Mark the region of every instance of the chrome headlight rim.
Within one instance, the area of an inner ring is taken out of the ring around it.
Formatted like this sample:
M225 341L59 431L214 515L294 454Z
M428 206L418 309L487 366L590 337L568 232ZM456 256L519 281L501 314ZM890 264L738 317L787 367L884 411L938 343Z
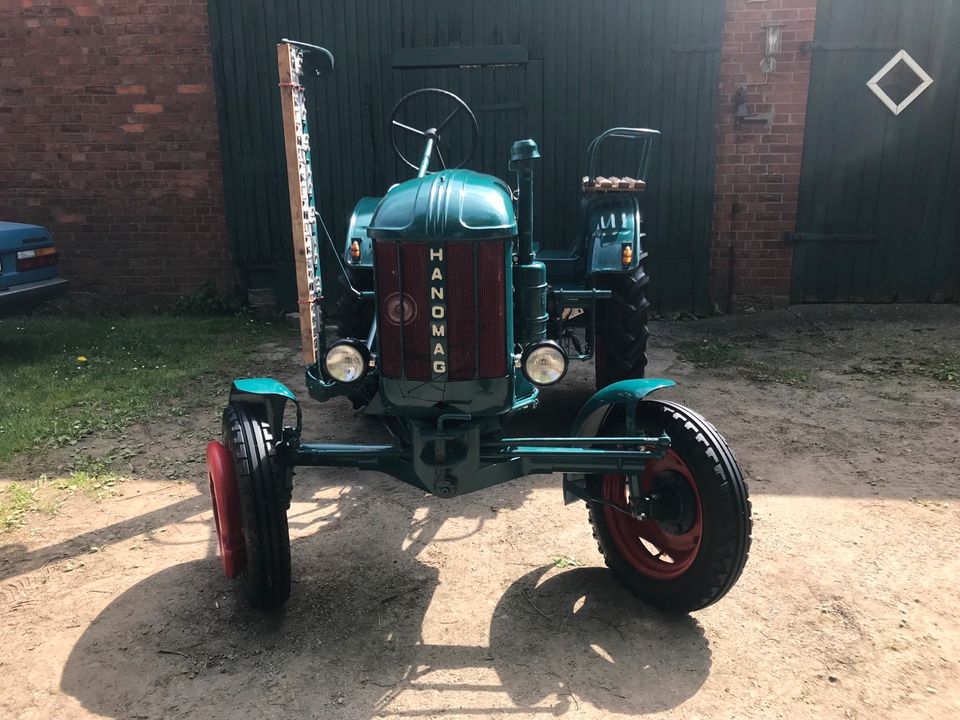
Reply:
M558 343L552 340L544 340L527 346L524 350L521 360L521 370L528 381L539 387L546 387L558 384L564 379L569 367L569 361L566 354ZM528 363L532 355L538 351L544 351L555 353L562 362L562 370L556 379L548 383L538 382L531 377L528 371Z
M352 338L345 338L336 341L329 346L326 351L323 358L323 365L325 374L334 381L343 385L355 385L363 381L367 374L369 369L370 353L365 343ZM357 377L350 380L340 379L335 373L331 372L328 360L334 351L342 351L347 348L351 351L356 352L359 358L361 370Z

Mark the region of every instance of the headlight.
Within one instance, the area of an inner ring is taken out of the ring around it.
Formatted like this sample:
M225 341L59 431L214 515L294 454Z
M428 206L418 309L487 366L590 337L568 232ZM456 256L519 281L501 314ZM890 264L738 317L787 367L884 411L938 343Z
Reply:
M542 386L554 384L563 378L567 369L567 360L566 355L557 343L549 340L532 346L526 350L522 362L522 370L527 379L534 384Z
M325 356L324 363L327 374L335 380L342 383L355 383L366 374L369 355L365 346L353 340L339 340L330 347Z

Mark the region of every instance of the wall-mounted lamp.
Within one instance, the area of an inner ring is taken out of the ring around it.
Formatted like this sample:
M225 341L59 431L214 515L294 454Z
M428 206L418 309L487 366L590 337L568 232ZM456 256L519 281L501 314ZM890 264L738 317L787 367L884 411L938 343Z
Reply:
M782 24L766 24L762 26L766 31L764 56L773 56L778 55L781 51Z
M765 29L764 48L763 47L764 56L761 61L760 68L761 72L768 74L776 70L776 56L780 54L781 50L782 30L784 25L771 23L760 26Z

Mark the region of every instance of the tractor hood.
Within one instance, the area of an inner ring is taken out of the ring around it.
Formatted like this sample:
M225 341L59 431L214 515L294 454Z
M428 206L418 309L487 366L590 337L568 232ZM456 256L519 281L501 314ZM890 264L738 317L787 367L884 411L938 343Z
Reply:
M424 177L409 180L393 187L380 202L368 226L368 235L375 239L417 239L472 240L490 238L508 238L517 235L517 225L509 186L498 178L468 170L446 170Z

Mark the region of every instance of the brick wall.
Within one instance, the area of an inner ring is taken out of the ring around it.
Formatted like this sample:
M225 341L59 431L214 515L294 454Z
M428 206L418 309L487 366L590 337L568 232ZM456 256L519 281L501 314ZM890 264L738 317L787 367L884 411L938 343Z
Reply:
M783 234L795 228L811 54L803 50L803 44L813 39L817 0L728 0L721 56L721 78L711 260L711 290L722 307L731 294L783 298L789 295L792 249ZM776 58L777 69L765 77L760 69L767 23L782 24L782 51ZM768 116L768 122L737 121L734 117L736 89L741 83L746 86L748 112L754 116ZM729 287L731 252L733 256L733 288Z
M3 0L0 4L0 219L41 224L50 229L62 250L62 274L72 278L75 295L105 301L123 295L125 303L169 301L210 281L222 290L230 290L232 281L225 222L206 0Z

